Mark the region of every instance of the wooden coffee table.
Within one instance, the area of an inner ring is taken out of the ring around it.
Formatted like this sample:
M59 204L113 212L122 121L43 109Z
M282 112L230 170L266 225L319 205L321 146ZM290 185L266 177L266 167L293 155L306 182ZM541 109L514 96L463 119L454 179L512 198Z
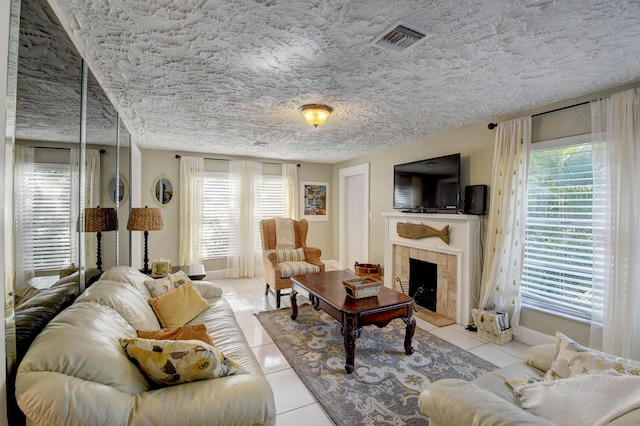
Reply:
M416 324L413 315L413 299L401 293L385 287L381 287L377 296L360 299L354 299L348 296L342 283L344 279L358 278L354 274L347 271L330 271L318 273L309 274L292 277L292 290L290 294L292 309L291 319L295 320L298 314L298 310L296 297L299 292L307 293L310 301L316 310L321 309L342 324L341 333L344 338L346 357L345 371L349 374L354 371L355 341L360 336L362 327L373 324L381 328L386 326L392 319L401 318L406 324L406 330L404 342L405 353L408 355L414 353L411 344Z

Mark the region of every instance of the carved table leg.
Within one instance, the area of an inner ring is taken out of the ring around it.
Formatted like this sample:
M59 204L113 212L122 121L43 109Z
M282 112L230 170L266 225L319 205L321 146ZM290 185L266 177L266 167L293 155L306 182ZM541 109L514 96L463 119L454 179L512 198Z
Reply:
M345 351L346 355L346 360L345 369L347 374L351 374L354 369L355 347L355 343L356 339L359 335L361 330L356 328L354 322L354 317L350 315L346 315L345 319L342 325L341 332L344 338Z
M297 292L296 291L292 289L290 293L290 299L292 308L292 312L291 317L294 321L297 317L298 313L297 299L296 301Z
M415 332L416 324L415 318L411 315L411 311L409 311L409 317L402 319L406 324L406 331L404 344L405 352L408 355L412 354L415 351L412 347L412 338Z

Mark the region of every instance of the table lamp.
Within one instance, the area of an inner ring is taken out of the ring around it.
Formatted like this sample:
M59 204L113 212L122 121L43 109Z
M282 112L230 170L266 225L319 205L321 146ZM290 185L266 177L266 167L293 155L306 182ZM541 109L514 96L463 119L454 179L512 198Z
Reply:
M104 232L117 230L117 216L115 208L100 208L99 206L95 208L84 208L84 232L97 232L97 256L96 265L98 270L102 271L101 246L101 233Z
M129 231L144 231L144 268L139 271L147 274L151 272L148 263L148 231L161 230L164 228L164 224L162 212L160 208L149 208L146 206L143 208L131 208L127 228Z

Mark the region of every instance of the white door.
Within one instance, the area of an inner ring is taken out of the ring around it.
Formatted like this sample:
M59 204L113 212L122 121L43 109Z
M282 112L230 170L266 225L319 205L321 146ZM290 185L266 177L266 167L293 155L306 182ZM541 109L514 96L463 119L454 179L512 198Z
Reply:
M365 164L340 170L340 254L341 269L353 270L355 262L368 263L369 249L369 164Z

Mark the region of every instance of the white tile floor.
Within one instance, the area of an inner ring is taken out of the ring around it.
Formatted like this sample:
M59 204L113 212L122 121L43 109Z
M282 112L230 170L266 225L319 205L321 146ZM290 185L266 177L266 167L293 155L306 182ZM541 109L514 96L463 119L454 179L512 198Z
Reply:
M208 279L223 287L223 294L234 310L236 317L274 392L278 426L299 425L302 421L309 426L321 426L333 424L293 370L271 338L264 330L254 314L258 312L275 309L275 299L272 295L264 296L264 279L259 278L223 279ZM476 334L466 331L463 326L457 324L439 328L416 317L417 326L437 336L501 367L520 361L523 353L529 347L519 342L513 341L503 346L487 343L479 339ZM282 305L290 306L288 297L282 297Z

